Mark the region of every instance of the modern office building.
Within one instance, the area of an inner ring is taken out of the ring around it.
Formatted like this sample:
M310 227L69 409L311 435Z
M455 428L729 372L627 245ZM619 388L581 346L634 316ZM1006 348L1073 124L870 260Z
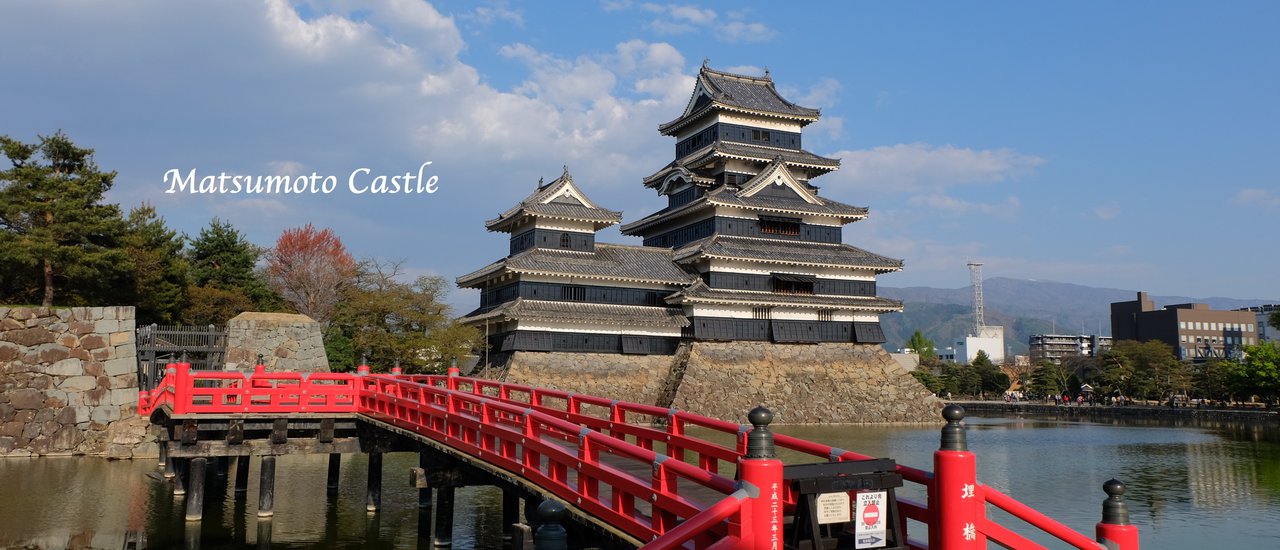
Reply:
M1256 317L1257 334L1259 341L1280 341L1280 329L1270 326L1269 322L1271 314L1276 311L1280 311L1280 304L1265 304L1267 305L1256 306L1245 308L1239 311L1247 311L1253 313Z
M1031 335L1028 342L1029 346L1030 362L1034 364L1044 361L1049 361L1060 366L1063 360L1072 357L1097 357L1110 348L1113 341L1112 337L1096 335Z
M1234 355L1241 345L1258 343L1257 318L1254 312L1213 310L1206 304L1195 303L1170 305L1158 310L1145 292L1137 292L1137 300L1111 303L1112 336L1114 340L1161 341L1169 344L1180 359L1200 361L1216 357L1220 358Z

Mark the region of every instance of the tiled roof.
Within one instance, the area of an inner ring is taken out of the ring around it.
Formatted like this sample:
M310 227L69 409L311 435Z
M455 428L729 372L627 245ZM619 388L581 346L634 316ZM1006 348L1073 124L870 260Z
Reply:
M531 274L575 276L591 278L675 284L688 284L694 277L672 262L673 250L663 248L597 243L594 252L586 252L555 249L533 248L501 260L474 272L457 278L457 284L464 287L502 271Z
M671 170L679 166L688 169L703 163L711 159L728 157L749 159L763 162L767 162L779 159L788 165L810 167L829 171L839 169L840 160L820 156L805 150L789 150L721 140L717 140L700 149L666 165L658 171L642 179L646 187L657 187L670 174Z
M710 256L714 257L784 263L871 268L880 271L895 271L902 268L903 261L882 256L845 244L833 244L720 235L716 235L692 243L676 251L675 260L679 262L693 258Z
M491 319L502 319L571 322L612 325L634 326L681 327L689 326L689 322L679 307L659 307L534 300L519 298L487 311L478 310L461 318L462 322L470 323Z
M787 164L835 169L840 166L840 160L820 156L805 150L792 150L775 148L730 141L717 140L698 152L693 153L681 160L684 165L693 165L712 157L739 157L765 161L779 158Z
M486 228L492 231L500 230L523 215L528 214L595 222L601 226L611 225L621 221L622 213L590 205L582 204L575 201L547 200L568 185L580 196L587 197L574 183L566 167L561 177L547 184L540 184L535 192L495 218L485 222Z
M785 99L778 93L770 76L758 77L728 73L711 69L704 64L698 75L698 83L695 87L695 91L700 88L706 91L711 100L708 104L659 127L664 132L684 121L698 118L706 111L713 108L725 108L736 109L810 121L816 120L820 115L820 110L799 106ZM696 97L689 100L696 103Z
M755 195L747 197L742 197L721 187L705 196L710 203L764 210L817 214L826 214L845 217L865 217L868 212L868 208L849 205L822 197L817 197L821 204L816 204L801 200Z
M725 303L741 303L746 302L760 304L839 309L856 309L878 311L902 311L902 301L878 297L782 294L767 292L713 289L700 280L683 291L668 298L668 303L702 302Z

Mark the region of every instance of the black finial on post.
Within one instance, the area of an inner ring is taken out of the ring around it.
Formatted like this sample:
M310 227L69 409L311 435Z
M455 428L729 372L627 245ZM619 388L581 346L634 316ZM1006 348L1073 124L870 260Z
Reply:
M534 549L539 550L568 550L568 539L567 532L561 523L567 517L567 511L564 505L557 501L548 499L537 506L537 513L540 524L534 535Z
M180 363L187 363L188 361L187 351L183 351L180 357Z
M746 417L753 427L752 431L747 434L747 447L745 458L771 459L776 457L773 433L769 432L768 425L773 421L773 413L762 405L760 405L750 411Z
M259 353L258 355L257 353L257 360L256 364L259 365L263 365L264 363L264 354Z
M967 443L963 419L965 415L964 407L954 404L946 406L942 412L942 417L948 421L947 425L942 428L940 451L967 451Z
M1123 495L1126 491L1126 487L1124 483L1115 479L1111 479L1103 484L1103 490L1109 496L1104 500L1101 523L1116 525L1129 525L1129 514Z

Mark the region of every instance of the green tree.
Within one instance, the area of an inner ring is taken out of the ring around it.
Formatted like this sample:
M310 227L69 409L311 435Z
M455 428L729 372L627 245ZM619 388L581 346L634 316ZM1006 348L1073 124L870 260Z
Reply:
M914 370L909 373L914 377L927 389L936 395L940 395L944 391L944 387L940 378L936 376L932 373L926 370Z
M1045 396L1056 396L1067 390L1071 374L1063 367L1048 361L1043 361L1031 372L1028 390L1034 394Z
M246 297L251 304L250 309L261 311L280 311L284 309L283 299L269 288L264 277L254 268L265 251L247 240L243 235L229 223L214 218L207 228L201 229L197 238L191 240L189 254L191 281L196 286L217 289Z
M1232 379L1235 363L1225 360L1216 358L1192 366L1192 386L1195 395L1209 399L1225 401L1231 399L1232 389Z
M123 286L129 294L128 301L136 306L138 324L176 324L187 303L187 283L189 267L184 254L185 237L167 227L163 218L159 217L154 207L147 203L130 211L123 243L129 259L129 275Z
M950 392L955 395L976 396L982 391L982 381L978 372L969 365L963 365L952 363L948 363L941 366L941 381L944 392Z
M934 342L924 336L920 330L916 330L906 344L906 348L912 350L917 354L922 365L928 365L935 362L937 356Z
M122 230L122 218L117 205L101 204L104 194L111 188L116 172L101 172L93 159L93 150L79 147L59 131L52 136L39 136L39 143L27 144L5 136L0 137L0 149L13 165L0 173L0 262L7 266L5 270L28 270L39 282L41 305L49 308L55 304L56 288L78 278L89 280L102 273L114 271L126 258L115 242Z
M1269 315L1268 320L1268 325L1280 332L1280 308L1272 311Z
M181 312L179 318L183 324L192 325L224 325L230 319L246 311L251 311L255 309L252 300L242 292L235 290L225 290L220 288L196 286L187 287L187 306Z
M1110 350L1103 355L1101 364L1104 371L1117 370L1120 374L1104 373L1101 378L1110 383L1120 380L1122 390L1129 396L1147 399L1163 399L1176 392L1183 392L1189 389L1191 381L1191 372L1187 365L1177 360L1168 344L1158 341L1139 342L1130 340L1116 341Z
M442 302L449 284L441 277L419 277L412 283L400 282L401 264L366 261L360 264L354 285L349 288L333 322L350 339L356 352L367 356L369 365L379 371L387 371L397 360L407 372L442 372L451 359L471 353L482 339L478 331L451 320L450 308Z
M986 352L980 350L974 360L969 366L978 376L981 392L988 394L1003 395L1010 387L1010 377L991 361Z
M1270 341L1255 345L1244 345L1244 361L1240 363L1238 368L1233 376L1234 380L1233 385L1244 394L1258 396L1270 403L1280 396L1280 343Z

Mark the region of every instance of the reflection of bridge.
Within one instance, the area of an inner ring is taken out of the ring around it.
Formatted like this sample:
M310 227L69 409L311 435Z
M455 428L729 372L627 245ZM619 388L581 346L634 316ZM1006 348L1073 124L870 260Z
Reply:
M455 375L397 375L335 374L196 372L182 364L172 365L156 390L140 395L140 412L162 427L161 448L167 471L177 470L175 490L187 493L187 519L201 519L204 472L210 458L225 464L226 457L238 456L236 492L245 491L249 456L262 456L259 516L269 517L273 509L275 456L299 452L330 453L330 487L336 487L340 452L369 452L368 509L373 513L380 504L382 452L419 451L422 467L413 472L422 507L429 508L435 488L436 543L448 544L454 487L486 484L504 487L504 525L517 523L518 497L549 502L538 509L545 524L535 537L540 549L564 538L556 502L575 517L574 535L608 547L765 549L809 547L979 549L991 542L1006 548L1044 549L1027 537L1055 538L1074 548L1137 550L1137 530L1128 523L1119 482L1108 482L1103 518L1095 535L1105 546L976 481L975 457L966 448L961 407L947 407L940 451L935 452L933 473L771 432L766 428L772 415L760 407L747 416L754 426L742 426L671 409ZM988 503L1028 522L1017 533L985 516ZM893 486L904 480L924 487L927 502L894 497ZM773 454L778 447L809 458L821 466L785 467ZM819 511L813 486L836 495L837 519ZM888 496L878 522L876 508L857 495L878 492ZM891 467L891 471L856 473L874 466ZM819 526L819 515L834 525Z

